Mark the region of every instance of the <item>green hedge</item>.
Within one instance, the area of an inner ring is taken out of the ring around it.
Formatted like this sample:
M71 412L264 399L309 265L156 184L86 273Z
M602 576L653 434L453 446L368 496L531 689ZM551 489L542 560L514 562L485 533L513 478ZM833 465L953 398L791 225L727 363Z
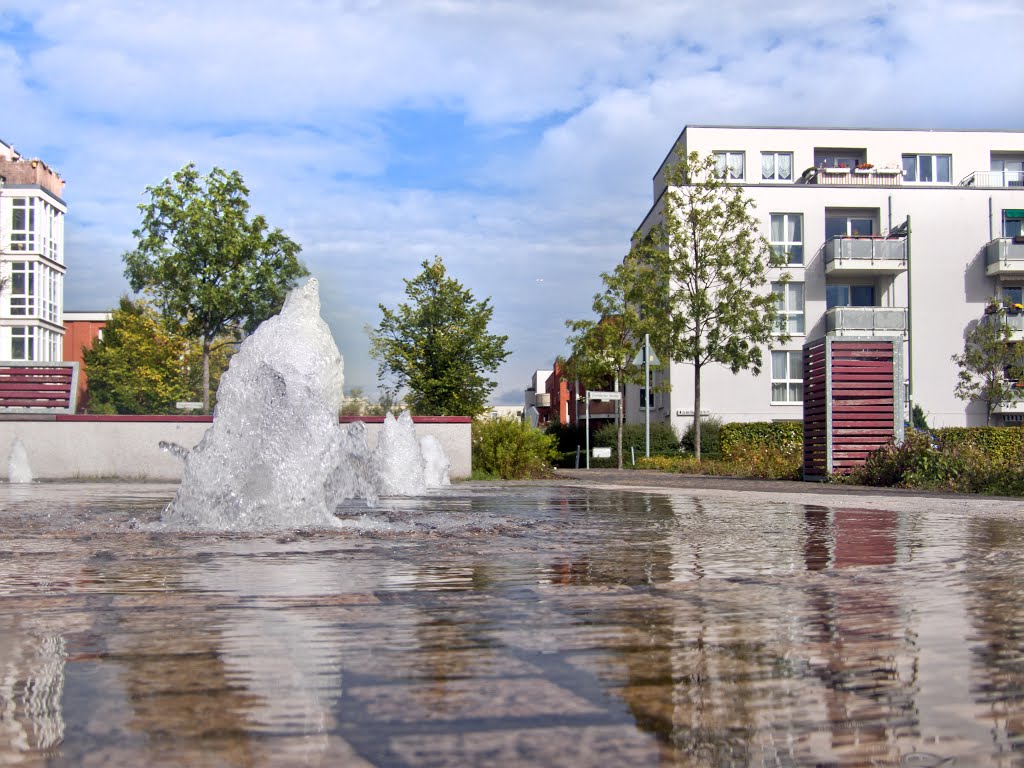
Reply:
M540 477L549 473L551 463L558 457L556 437L546 434L513 417L495 419L477 418L472 424L472 459L474 474L493 476L506 480Z
M777 449L783 452L802 451L803 433L801 422L730 422L722 425L720 430L721 450L723 457L727 459L737 458L754 448L764 448Z
M980 451L988 460L1002 464L1019 463L1024 455L1024 429L1017 427L947 427L934 430L933 434L940 450L945 452L966 448Z

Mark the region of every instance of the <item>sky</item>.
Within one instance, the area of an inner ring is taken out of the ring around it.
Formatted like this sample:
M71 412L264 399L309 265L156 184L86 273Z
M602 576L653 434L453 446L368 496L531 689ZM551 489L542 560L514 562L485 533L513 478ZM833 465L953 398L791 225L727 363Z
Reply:
M1024 127L1020 34L1024 24L1024 0L789 1L707 0L351 0L48 0L34 3L0 0L0 138L25 156L42 158L66 180L66 310L110 309L128 289L121 255L133 247L146 187L158 184L185 164L239 170L249 188L251 208L302 245L301 259L321 284L322 312L345 359L345 384L374 394L379 385L365 327L380 323L379 303L394 308L405 299L403 281L420 273L422 261L441 255L450 275L495 308L490 331L508 336L509 357L496 374L492 403L521 404L532 374L567 351L565 320L590 318L601 272L613 270L652 202L652 175L686 124L1017 129Z

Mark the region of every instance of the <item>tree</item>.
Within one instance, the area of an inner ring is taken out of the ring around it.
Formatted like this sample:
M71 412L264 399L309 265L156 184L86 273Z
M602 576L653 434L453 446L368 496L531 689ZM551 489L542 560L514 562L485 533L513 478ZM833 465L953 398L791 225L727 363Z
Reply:
M957 385L955 391L957 397L966 401L982 401L985 405L987 426L991 421L991 416L999 405L1014 402L1024 395L1017 385L1024 377L1024 346L1011 341L1012 334L1001 312L986 316L966 334L963 353L953 355L952 360L959 368Z
M748 369L758 376L762 363L762 345L790 338L778 325L778 295L764 289L772 270L786 265L786 253L776 253L758 231L758 222L752 212L753 204L738 187L730 186L715 173L715 158L691 153L668 167L660 224L634 235L631 255L658 277L645 311L655 318L654 346L668 358L693 364L694 384L693 432L696 458L700 460L701 369L710 364L727 365L733 373ZM787 273L774 278L782 285L790 279Z
M590 389L603 385L611 379L618 384L644 384L644 367L634 362L644 334L652 330L644 311L645 301L643 297L648 276L643 265L628 257L610 273L601 273L606 290L595 295L592 307L599 320L570 320L565 324L573 333L567 340L573 350L565 366L566 374L581 381ZM622 410L619 406L616 415L616 436L618 469L623 468L622 439Z
M497 384L484 375L495 370L510 354L505 347L508 337L487 333L493 312L488 299L479 302L456 280L447 276L445 266L439 256L432 262L422 261L423 272L410 280L405 280L405 293L409 300L393 311L380 304L383 318L376 329L367 329L371 342L371 353L379 362L379 376L393 380L393 394L406 387L409 391L406 402L414 414L477 416L485 411L487 397Z
M139 205L143 224L132 233L138 242L135 249L124 254L125 274L133 290L150 294L163 314L177 321L185 334L202 342L202 392L203 412L210 412L210 355L218 337L237 338L280 310L287 291L309 273L297 258L301 247L277 229L270 230L263 216L249 217L248 192L240 173L215 168L206 176L200 176L191 162L158 185L146 188L150 202Z
M118 309L112 312L103 334L83 355L85 370L88 376L88 406L90 411L126 414L161 414L178 412L175 402L193 399L199 390L200 380L201 347L184 336L143 301L135 301L123 296ZM227 366L229 347L222 347L213 356L212 368L215 382Z

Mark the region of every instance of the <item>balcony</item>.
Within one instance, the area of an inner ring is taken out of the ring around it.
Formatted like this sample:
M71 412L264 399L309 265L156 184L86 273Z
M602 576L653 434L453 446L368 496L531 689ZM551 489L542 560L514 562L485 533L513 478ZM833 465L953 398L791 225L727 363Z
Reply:
M959 186L987 188L1024 187L1024 172L1020 171L974 171L959 182Z
M998 404L994 406L993 413L1000 415L1024 415L1024 392L1022 395L1017 397L1015 400Z
M860 307L847 306L843 307L834 307L826 311L826 333L835 336L889 336L906 334L907 326L907 312L906 308L880 307Z
M986 324L997 323L1003 325L1009 329L1010 333L1008 340L1016 342L1020 341L1024 341L1024 314L1018 313L1011 313L1004 309L1001 309L995 312L983 315L981 322Z
M837 186L856 186L889 187L902 186L903 170L898 167L873 167L869 169L826 167L822 168L809 169L803 176L800 181L806 184Z
M551 397L550 393L544 392L535 393L534 400L534 405L538 408L551 406Z
M1024 277L1024 237L1005 237L993 240L987 244L985 250L986 272L987 276L999 276Z
M907 271L907 238L885 237L853 237L837 236L826 241L824 248L825 269L827 274L855 275L860 274L897 274Z

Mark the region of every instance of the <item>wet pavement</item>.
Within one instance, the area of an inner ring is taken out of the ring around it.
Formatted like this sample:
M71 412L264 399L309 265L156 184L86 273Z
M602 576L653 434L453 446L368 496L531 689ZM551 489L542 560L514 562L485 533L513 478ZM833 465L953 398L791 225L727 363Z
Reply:
M116 483L0 485L0 765L751 766L1024 765L1024 508L1020 500L867 492L839 487L609 472L524 484L461 484L421 499L388 500L380 511L343 508L344 530L221 535L168 533L155 524L175 487Z

